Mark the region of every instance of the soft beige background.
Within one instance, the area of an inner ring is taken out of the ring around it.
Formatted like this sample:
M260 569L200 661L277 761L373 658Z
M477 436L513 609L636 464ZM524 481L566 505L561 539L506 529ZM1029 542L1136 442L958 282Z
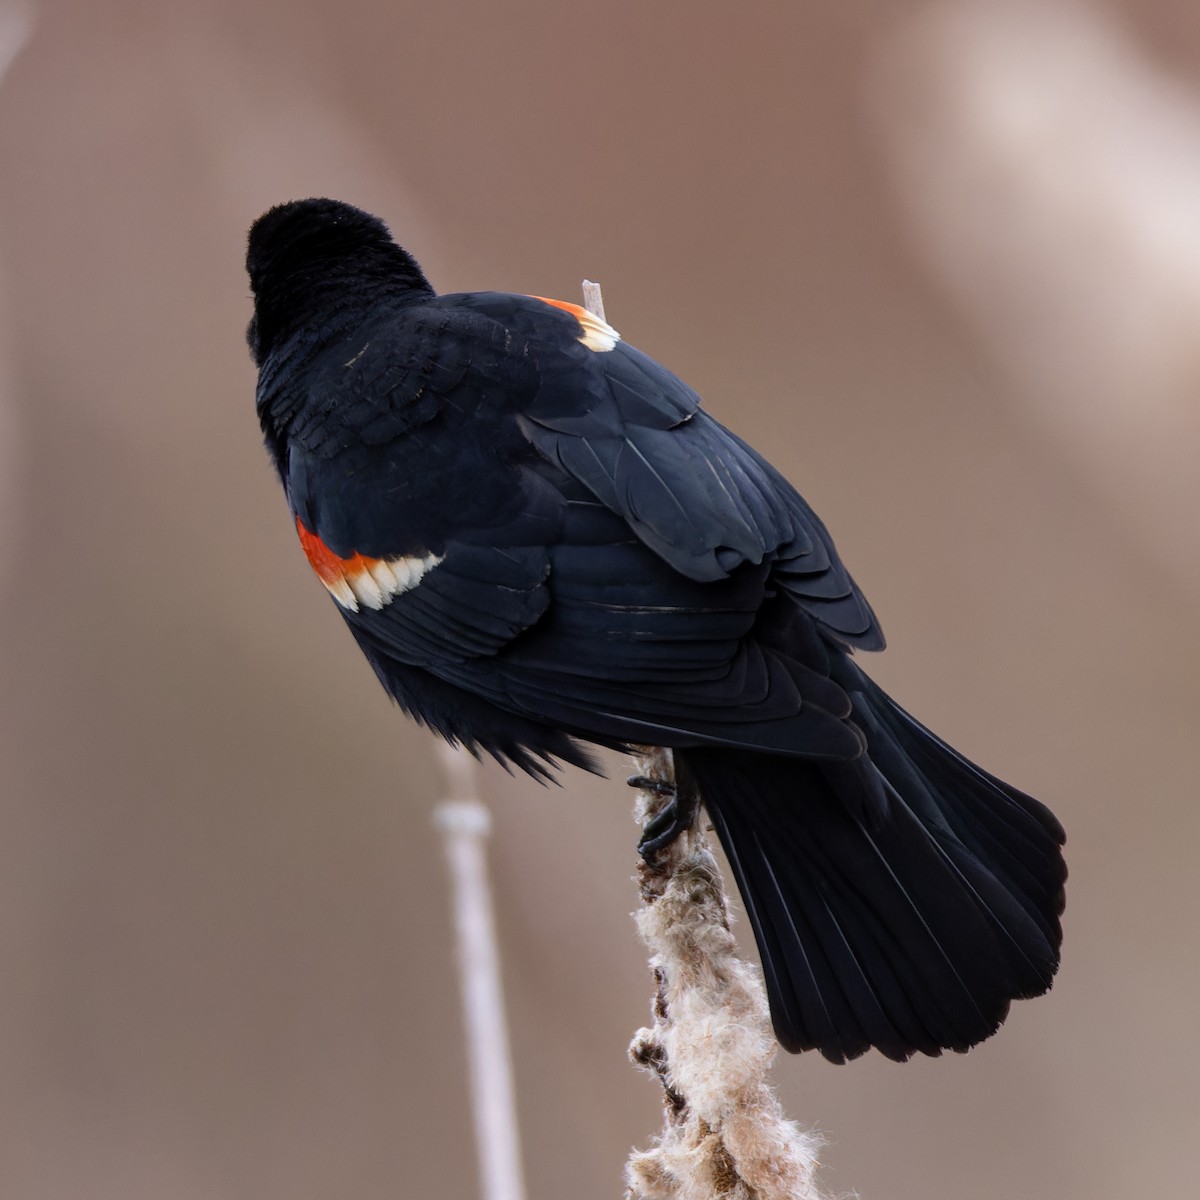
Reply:
M383 213L441 289L500 288L575 298L583 274L601 278L612 322L699 387L711 409L769 452L825 516L882 618L893 648L872 669L909 707L980 761L1050 801L1069 825L1071 866L1065 968L1050 998L1017 1007L1001 1035L966 1058L834 1068L811 1055L776 1068L789 1112L828 1133L826 1185L873 1200L1190 1196L1197 1173L1197 836L1200 352L1200 8L1179 0L1104 5L843 0L834 4L606 3L45 0L0 87L0 1178L4 1200L292 1200L476 1195L443 867L429 817L440 784L429 738L392 712L299 554L255 427L242 252L245 227L270 202L329 193ZM624 787L572 775L554 792L487 772L497 827L493 853L531 1198L616 1198L625 1153L659 1125L657 1089L623 1061L627 1038L647 1014L649 984L631 925L634 828ZM3 7L0 41L14 47L29 14Z

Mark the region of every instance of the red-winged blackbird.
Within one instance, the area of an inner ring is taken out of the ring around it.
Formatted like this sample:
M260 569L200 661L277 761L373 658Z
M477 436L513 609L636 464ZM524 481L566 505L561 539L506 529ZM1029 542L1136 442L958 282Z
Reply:
M247 264L256 304L247 339L259 371L257 411L305 553L389 694L412 716L447 739L545 777L556 760L592 768L580 741L611 747L650 743L674 749L681 793L699 794L733 868L761 953L776 1034L784 1047L842 1061L875 1046L892 1059L966 1049L996 1031L1012 999L1044 993L1057 969L1065 873L1062 828L1045 806L979 769L915 721L861 671L850 652L883 648L882 631L817 517L789 483L750 447L703 412L692 389L577 305L493 292L438 295L379 219L339 202L309 199L272 208L250 230ZM649 856L688 816L677 811L642 848Z

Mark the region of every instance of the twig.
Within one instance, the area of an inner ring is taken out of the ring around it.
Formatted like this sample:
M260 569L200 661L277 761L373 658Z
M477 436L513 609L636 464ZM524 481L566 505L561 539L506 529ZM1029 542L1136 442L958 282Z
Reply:
M442 758L449 785L449 798L436 807L435 822L442 831L452 880L469 1070L483 1200L524 1200L525 1192L522 1170L511 1057L504 1009L495 926L484 848L491 826L490 815L476 795L474 761L467 753L444 744Z

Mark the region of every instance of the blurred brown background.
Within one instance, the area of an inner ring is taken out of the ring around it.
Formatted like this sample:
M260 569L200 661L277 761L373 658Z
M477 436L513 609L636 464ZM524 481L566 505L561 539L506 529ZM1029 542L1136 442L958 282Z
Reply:
M430 739L392 711L299 554L255 424L242 253L246 225L271 202L329 193L383 214L442 289L498 288L575 298L583 275L601 278L612 323L699 388L711 410L769 452L823 514L883 621L893 647L870 667L908 707L982 763L1050 801L1070 829L1066 965L1050 997L1016 1007L1002 1034L965 1058L835 1068L811 1055L776 1067L789 1112L827 1132L826 1187L880 1199L1192 1195L1197 1164L1197 905L1200 538L1200 8L1177 0L1117 4L842 0L838 4L366 2L46 0L33 11L0 4L0 291L0 1194L5 1200L464 1197L476 1194L444 871L429 815L441 786ZM626 1151L659 1127L657 1088L623 1061L651 989L631 925L634 828L619 761L611 783L571 775L554 791L486 772L498 829L492 846L531 1197L615 1198Z

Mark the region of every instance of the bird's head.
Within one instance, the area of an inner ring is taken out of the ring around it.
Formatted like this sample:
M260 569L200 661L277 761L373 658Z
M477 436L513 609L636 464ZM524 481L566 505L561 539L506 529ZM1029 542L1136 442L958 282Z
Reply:
M280 332L292 324L325 316L321 309L344 308L361 302L369 305L388 296L433 293L417 262L395 242L384 221L348 204L327 198L313 198L276 205L256 220L249 230L246 265L255 302L255 313L246 334L255 362L260 366Z

